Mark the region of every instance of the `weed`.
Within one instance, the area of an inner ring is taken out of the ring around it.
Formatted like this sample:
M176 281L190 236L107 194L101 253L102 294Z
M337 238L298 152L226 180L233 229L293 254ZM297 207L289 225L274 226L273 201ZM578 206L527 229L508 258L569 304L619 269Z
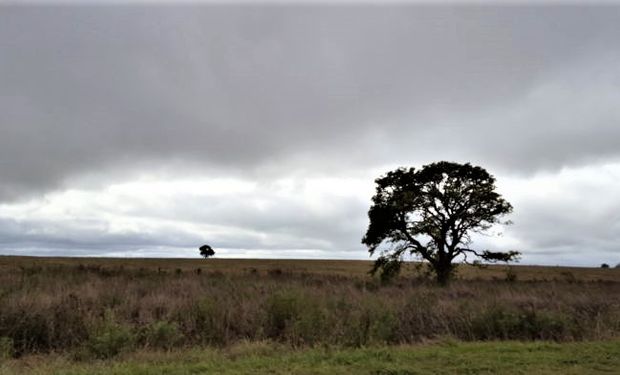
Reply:
M13 357L14 353L14 346L13 341L11 338L7 337L0 337L0 361L9 359Z

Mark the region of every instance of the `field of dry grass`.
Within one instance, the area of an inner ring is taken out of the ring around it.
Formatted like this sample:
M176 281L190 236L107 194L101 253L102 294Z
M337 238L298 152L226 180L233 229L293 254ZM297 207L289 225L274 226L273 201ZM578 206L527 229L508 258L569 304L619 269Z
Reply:
M371 262L326 260L140 259L51 258L0 257L0 357L16 357L41 353L63 353L75 359L109 358L135 350L168 350L195 347L226 347L241 342L274 342L293 348L322 346L357 347L369 345L396 345L413 344L448 338L461 341L520 340L587 341L620 338L620 269L602 269L514 266L508 279L505 266L494 266L482 269L463 267L456 281L446 288L438 287L411 264L402 277L385 286L367 274Z
M8 271L21 268L89 265L111 270L125 269L130 270L159 270L163 272L174 272L178 269L185 271L194 271L200 268L205 271L215 271L227 274L242 274L250 272L266 273L279 269L289 274L301 274L308 273L318 275L335 275L366 278L373 261L357 260L310 260L280 259L186 259L170 258L166 259L154 258L82 258L60 257L30 257L0 256L0 271ZM463 265L458 268L458 278L466 280L486 280L505 279L506 271L509 267L513 269L519 280L524 281L542 281L574 279L578 281L611 281L620 282L620 269L608 269L580 267L529 266L521 265L490 265L483 268ZM402 274L406 277L421 273L414 264L410 263L404 266Z

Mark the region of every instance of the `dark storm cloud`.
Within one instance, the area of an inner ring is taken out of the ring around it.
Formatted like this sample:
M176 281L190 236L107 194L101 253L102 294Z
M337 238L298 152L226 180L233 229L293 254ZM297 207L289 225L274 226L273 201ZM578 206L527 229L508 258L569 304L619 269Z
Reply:
M1 197L15 197L32 190L43 191L57 186L70 177L94 171L140 168L174 162L249 172L261 166L297 160L308 168L308 159L316 159L318 166L336 157L345 166L369 167L403 158L408 162L435 158L476 159L519 170L534 170L540 165L555 167L570 163L576 158L617 155L618 109L602 105L592 126L602 130L594 133L587 125L571 123L572 100L584 99L576 92L568 102L553 103L530 116L512 113L521 105L526 107L534 89L544 87L558 71L574 69L583 82L575 90L589 89L589 79L607 82L608 91L619 88L618 50L610 50L620 36L620 14L617 7L578 7L280 6L210 6L183 7L111 6L2 7L0 14L0 125L2 132L0 155ZM551 132L541 131L552 114L561 110L568 119ZM598 55L607 59L597 63Z

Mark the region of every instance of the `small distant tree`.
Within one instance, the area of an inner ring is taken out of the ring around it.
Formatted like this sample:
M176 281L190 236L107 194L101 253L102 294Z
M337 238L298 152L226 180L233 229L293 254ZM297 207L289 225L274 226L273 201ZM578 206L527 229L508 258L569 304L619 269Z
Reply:
M602 263L600 267L606 269L610 268L610 265L606 263Z
M205 244L206 245L202 245L199 249L200 251L200 255L206 259L215 255L215 251L209 245Z
M474 250L470 246L470 234L484 232L496 224L502 224L500 218L512 211L512 206L495 191L495 178L481 167L450 162L439 162L424 166L420 169L402 168L389 172L375 181L377 185L369 213L370 224L362 241L367 246L371 255L378 251L380 255L370 273L381 271L382 280L398 275L404 256L410 255L427 262L438 283L444 285L449 281L456 266L454 261L459 256L467 262L468 255L489 262L509 262L517 259L520 253L516 251L500 252Z

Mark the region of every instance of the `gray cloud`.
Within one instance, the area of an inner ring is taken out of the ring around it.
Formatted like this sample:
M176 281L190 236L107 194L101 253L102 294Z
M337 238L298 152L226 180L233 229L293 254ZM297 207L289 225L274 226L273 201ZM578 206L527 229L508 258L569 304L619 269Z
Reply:
M293 189L272 184L262 184L247 191L213 192L208 189L210 182L201 183L205 190L187 191L188 185L184 182L171 187L176 192L171 196L165 191L146 193L142 190L151 183L131 184L102 191L76 191L52 194L39 201L0 207L0 248L14 252L16 248L53 250L63 252L67 249L74 254L126 253L175 249L167 254L197 255L196 246L206 241L219 250L226 249L223 255L265 251L275 254L308 254L325 252L332 255L358 252L349 256L364 257L359 241L365 224L366 201L356 196L348 197L326 192L312 192L312 183L298 186Z
M506 178L534 179L541 170L554 175L568 168L615 163L620 155L620 49L620 6L543 6L313 5L295 6L270 5L135 6L0 6L0 201L11 207L10 202L39 202L53 192L78 189L101 193L111 184L145 174L160 175L165 179L224 176L267 185L271 179L328 176L367 180L367 192L377 171L399 165L417 165L439 159L473 161ZM56 212L33 219L0 214L0 240L4 249L49 247L94 252L189 247L203 238L201 231L213 229L218 246L234 249L297 249L301 251L357 251L368 202L358 195L324 195L315 208L303 197L273 194L266 185L255 191L220 197L175 195L162 198L161 206L141 205L102 219L93 203L78 216L57 223ZM526 194L519 202L514 234L524 247L569 253L589 244L602 252L613 252L612 233L619 219L601 211L588 217L588 224L563 218L582 214L564 200L545 205ZM116 220L139 222L140 231L115 232L106 227ZM168 224L171 215L186 226ZM600 196L615 202L612 191ZM262 198L263 210L251 203Z
M210 6L192 7L98 7L86 6L28 7L3 6L0 25L0 42L3 52L0 67L2 145L0 170L4 195L14 197L29 190L53 188L71 176L102 168L128 168L173 160L244 171L300 155L321 155L364 167L389 162L400 156L410 160L441 157L441 153L492 160L509 146L511 159L525 147L535 147L536 157L519 154L519 162L505 161L506 167L536 169L542 158L556 159L555 167L572 162L574 143L564 149L551 147L558 133L539 130L532 138L507 136L547 127L535 123L562 110L569 119L572 103L550 103L538 113L519 117L520 104L528 111L533 90L544 86L557 70L599 55L609 55L606 76L597 78L597 65L575 66L584 86L609 78L606 94L618 87L617 51L608 50L620 36L617 7L575 7L283 6ZM577 145L585 154L596 156L602 152L614 153L618 109L605 107L596 119L604 131L592 136L592 145ZM479 148L490 143L490 153L478 155L467 148ZM486 123L487 112L499 114L492 124ZM481 131L492 137L479 143ZM571 99L585 99L578 91ZM375 145L376 136L382 136L382 144ZM560 122L558 131L570 130ZM436 147L445 139L448 147Z

